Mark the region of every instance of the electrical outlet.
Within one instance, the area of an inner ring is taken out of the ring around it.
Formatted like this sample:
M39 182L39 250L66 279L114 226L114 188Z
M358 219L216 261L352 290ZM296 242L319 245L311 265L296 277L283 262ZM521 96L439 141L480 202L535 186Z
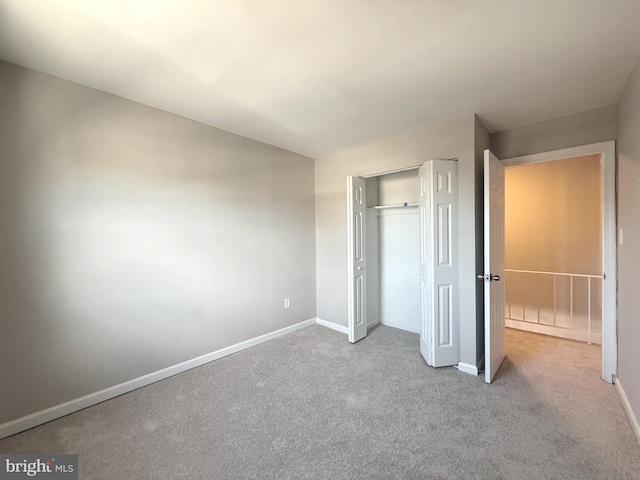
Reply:
M290 298L288 297L284 299L284 308L286 309L290 308Z

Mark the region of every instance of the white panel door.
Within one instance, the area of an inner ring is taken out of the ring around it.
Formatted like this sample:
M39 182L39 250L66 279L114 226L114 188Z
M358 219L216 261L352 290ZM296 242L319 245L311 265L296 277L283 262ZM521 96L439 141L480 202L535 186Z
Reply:
M505 316L504 312L505 296L505 278L504 251L505 239L504 165L489 150L485 150L484 157L484 275L480 276L484 279L485 311L484 315L485 333L485 382L491 383L505 356Z
M433 333L432 337L433 347L433 365L437 367L444 366L457 365L460 358L458 300L457 229L457 206L458 196L457 161L431 160L431 167L431 273L432 277L431 308Z
M348 339L352 344L367 336L366 309L367 302L366 293L366 242L365 238L366 232L366 211L365 180L358 177L347 177L348 189L348 201L347 205L348 215L348 280L349 284L348 305Z
M421 191L420 200L421 226L422 327L421 340L421 351L428 364L437 367L459 364L460 351L459 336L459 316L457 246L458 183L457 176L457 162L446 160L432 160L420 168Z

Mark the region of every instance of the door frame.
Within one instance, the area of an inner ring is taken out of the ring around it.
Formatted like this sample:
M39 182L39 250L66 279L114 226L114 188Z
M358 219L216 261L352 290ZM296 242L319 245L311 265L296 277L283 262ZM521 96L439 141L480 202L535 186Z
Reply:
M616 141L607 141L517 157L501 160L506 167L538 163L600 153L602 161L601 177L602 209L602 271L605 278L602 283L603 287L602 298L603 305L602 312L602 379L609 383L614 383L617 370L617 232L616 206L617 204L616 189Z

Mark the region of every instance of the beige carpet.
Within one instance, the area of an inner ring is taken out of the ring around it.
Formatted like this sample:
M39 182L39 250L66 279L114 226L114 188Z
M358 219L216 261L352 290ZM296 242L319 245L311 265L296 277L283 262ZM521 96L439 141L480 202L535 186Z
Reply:
M373 329L368 337L354 346L347 343L346 336L316 325L0 441L0 453L78 453L82 479L503 479L640 479L640 450L614 387L600 380L599 347L516 331L508 330L508 355L493 386L453 368L434 369L425 365L418 352L418 335L382 326Z

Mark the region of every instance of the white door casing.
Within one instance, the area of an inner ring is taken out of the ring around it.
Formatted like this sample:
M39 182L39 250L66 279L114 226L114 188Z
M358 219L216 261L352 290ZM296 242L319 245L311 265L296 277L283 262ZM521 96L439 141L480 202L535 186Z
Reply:
M455 365L459 362L460 354L457 244L458 206L458 163L454 160L430 160L419 169L420 181L421 267L422 321L420 341L421 352L427 363L435 367Z
M349 284L348 293L348 339L352 344L367 336L367 320L366 307L367 303L366 292L366 243L365 239L366 229L366 210L365 179L349 176L347 180L348 203L347 201L348 219L347 229L348 235L348 280Z
M430 297L431 287L428 274L430 257L429 251L430 245L428 227L430 224L430 168L429 161L420 167L419 172L420 187L419 200L420 230L420 264L421 286L421 320L420 351L427 364L433 366L432 339Z
M484 150L484 275L479 276L484 280L484 293L485 311L484 315L485 337L485 382L491 383L505 356L505 316L504 312L505 296L505 263L504 259L505 231L504 165L488 150Z

